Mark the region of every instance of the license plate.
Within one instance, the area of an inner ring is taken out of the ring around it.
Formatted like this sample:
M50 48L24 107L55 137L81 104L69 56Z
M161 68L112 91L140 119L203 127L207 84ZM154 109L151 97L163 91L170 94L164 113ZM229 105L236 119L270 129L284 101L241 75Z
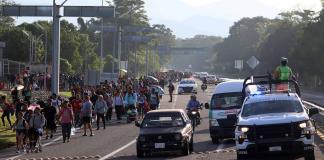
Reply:
M269 147L269 151L281 151L282 150L281 146L275 146L273 147Z
M165 148L165 143L155 143L155 148L158 149Z

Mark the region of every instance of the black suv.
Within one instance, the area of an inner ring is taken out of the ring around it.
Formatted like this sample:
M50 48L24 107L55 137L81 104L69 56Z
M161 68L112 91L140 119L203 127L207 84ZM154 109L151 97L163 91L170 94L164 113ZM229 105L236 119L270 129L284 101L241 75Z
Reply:
M183 110L179 109L162 109L148 112L141 123L135 122L136 126L140 127L140 132L137 138L137 157L144 157L145 155L149 155L153 152L167 152L180 151L183 155L187 155L193 151L193 128L191 124L190 120L187 115Z

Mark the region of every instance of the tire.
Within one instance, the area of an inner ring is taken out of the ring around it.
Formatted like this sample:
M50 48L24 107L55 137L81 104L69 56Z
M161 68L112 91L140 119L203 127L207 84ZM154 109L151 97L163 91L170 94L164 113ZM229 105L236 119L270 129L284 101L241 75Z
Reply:
M219 143L219 139L215 137L212 137L212 143L214 144L218 144Z
M189 144L187 139L184 146L182 149L182 153L185 157L186 156L190 154L189 147L190 149Z
M137 153L137 157L139 158L143 158L144 156L144 152L138 149L136 149Z
M315 158L314 151L312 151L307 153L306 153L304 157L305 160L315 160Z
M189 146L189 151L191 154L194 150L193 138L192 136Z
M237 154L237 160L246 160L247 158L247 156L243 155L241 155Z

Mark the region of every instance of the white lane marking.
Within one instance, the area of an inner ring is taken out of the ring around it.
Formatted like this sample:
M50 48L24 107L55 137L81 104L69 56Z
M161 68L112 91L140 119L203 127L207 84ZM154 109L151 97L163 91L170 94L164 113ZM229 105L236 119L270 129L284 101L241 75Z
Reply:
M42 147L48 146L62 139L63 137L64 136L60 136L58 137L55 139L54 139L51 141L42 145ZM27 153L23 153L23 154L15 156L8 158L8 160L13 160L18 158L26 154ZM76 128L75 132L76 132L81 128Z
M64 137L61 136L57 138L52 140L53 141L51 141L47 143L42 145L42 147L43 147L53 144L53 143L58 141ZM13 160L18 158L24 155L26 155L26 153L23 153L23 154L15 156L8 158L8 160Z
M113 156L123 150L127 148L136 142L136 139L134 139L134 140L125 145L114 151L109 154L106 155L100 158L99 160L104 160L109 158Z
M176 93L174 100L174 104L173 102L172 108L175 109L178 96Z
M315 104L307 101L303 101L303 103L304 103L311 106L315 108L317 108L322 111L324 111L324 107L323 109L322 107Z

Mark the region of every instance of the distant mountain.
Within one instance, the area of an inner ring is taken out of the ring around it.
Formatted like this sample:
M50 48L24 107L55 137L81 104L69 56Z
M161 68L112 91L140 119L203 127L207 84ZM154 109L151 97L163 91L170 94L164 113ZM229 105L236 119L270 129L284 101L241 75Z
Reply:
M165 25L173 30L175 35L180 38L187 38L192 37L198 34L208 35L219 36L225 37L228 36L229 29L233 24L233 22L227 20L210 17L202 16L195 16L190 18L183 21L179 21L161 20L156 20L160 22L163 21Z

